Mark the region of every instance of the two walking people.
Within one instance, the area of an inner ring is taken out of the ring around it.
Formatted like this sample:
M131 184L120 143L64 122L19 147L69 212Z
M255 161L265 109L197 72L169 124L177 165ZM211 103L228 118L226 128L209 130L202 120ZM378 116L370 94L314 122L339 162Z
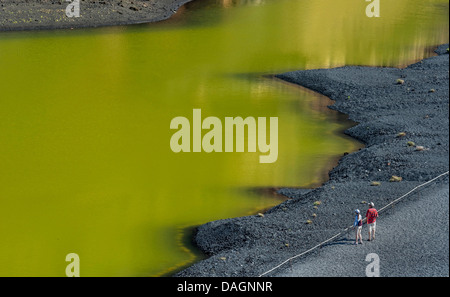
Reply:
M374 206L374 202L370 202L369 204L369 208L366 213L366 216L367 224L369 228L369 241L373 241L375 238L376 224L376 220L378 216L378 213ZM359 209L355 209L355 220L353 225L355 228L356 235L355 244L358 244L358 239L361 244L362 244L362 231L363 221L362 216Z

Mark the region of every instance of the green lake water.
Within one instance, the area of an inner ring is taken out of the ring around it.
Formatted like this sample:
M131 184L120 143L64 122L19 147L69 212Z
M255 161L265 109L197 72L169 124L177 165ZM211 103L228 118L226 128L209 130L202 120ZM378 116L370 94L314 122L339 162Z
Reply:
M317 186L326 180L328 171L343 153L356 150L360 145L341 134L348 125L343 116L326 108L332 102L316 94L274 79L270 75L291 70L334 67L349 65L402 66L431 55L434 46L448 41L448 1L398 0L381 2L381 18L368 18L365 14L366 1L360 0L280 0L238 1L198 0L185 6L170 20L155 24L76 30L0 33L0 276L65 276L66 254L77 253L80 257L80 276L145 276L160 275L197 260L199 255L186 243L189 228L213 220L252 214L279 203L278 199L250 189L287 186L298 187ZM259 163L259 153L173 153L168 145L173 132L169 126L172 118L183 115L191 120L193 108L202 108L202 117L279 117L278 161L268 164Z

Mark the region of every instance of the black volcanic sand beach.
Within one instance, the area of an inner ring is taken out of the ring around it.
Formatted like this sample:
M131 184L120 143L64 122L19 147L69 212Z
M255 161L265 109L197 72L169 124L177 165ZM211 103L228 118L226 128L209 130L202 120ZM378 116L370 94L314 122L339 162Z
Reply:
M349 115L350 119L358 124L344 132L364 143L366 147L353 153L343 155L338 164L329 174L329 180L318 188L307 192L295 189L282 189L278 192L292 198L266 212L263 217L257 215L221 220L207 223L198 227L193 239L196 246L209 257L176 274L175 276L259 276L289 258L309 249L339 233L353 223L355 209L360 209L364 215L370 200L379 209L421 184L449 170L449 57L447 44L437 48L435 56L411 65L403 69L348 66L332 69L298 71L281 74L276 77L313 90L329 97L336 102L330 108ZM424 203L418 204L416 194L407 197L401 202L381 213L378 221L379 237L383 236L382 231L396 226L383 226L383 219L412 227L406 229L414 235L407 237L416 240L423 234L425 239L436 238L432 243L438 250L442 246L442 255L436 255L442 265L434 267L435 263L426 261L430 252L421 244L405 244L402 248L413 249L415 265L421 265L423 274L448 276L448 216L436 212L436 207L430 209L430 213L419 212L411 217L396 217L396 213L404 213L417 207L422 208ZM448 174L422 189L424 195L439 197L441 203L448 204ZM416 275L415 267L408 260L384 259L383 265L398 265L402 276ZM431 221L441 226L441 233L431 237L427 225L419 223ZM266 276L289 275L289 264ZM327 253L340 257L338 245L333 246L328 242ZM389 238L364 245L389 245ZM400 177L402 181L390 181L393 175ZM389 267L384 266L385 276L389 276ZM355 271L353 275L363 275L362 271ZM367 239L365 228L362 237ZM353 238L353 232L347 238Z
M80 16L69 18L66 14L66 7L71 3L64 0L42 0L38 1L20 0L2 0L0 3L0 31L30 30L43 29L59 29L70 28L93 27L145 23L158 21L166 19L173 15L180 6L192 0L106 0L102 1L86 0L80 0Z

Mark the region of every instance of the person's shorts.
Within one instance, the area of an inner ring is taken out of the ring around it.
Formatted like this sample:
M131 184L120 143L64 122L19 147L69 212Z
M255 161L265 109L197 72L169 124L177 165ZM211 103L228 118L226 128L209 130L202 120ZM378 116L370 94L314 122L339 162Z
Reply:
M371 232L375 232L376 228L376 222L372 222L374 223L368 224L369 228L370 233Z
M357 229L356 230L358 234L361 234L362 228L362 226L357 226Z

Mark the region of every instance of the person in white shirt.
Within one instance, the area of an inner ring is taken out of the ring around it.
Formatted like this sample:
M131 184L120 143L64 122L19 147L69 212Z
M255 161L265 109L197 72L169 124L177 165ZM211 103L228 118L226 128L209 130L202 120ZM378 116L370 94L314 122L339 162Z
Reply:
M355 245L359 244L358 243L358 239L359 239L361 244L363 244L361 232L362 230L362 217L359 209L356 209L355 212L355 220L353 225L356 229L356 234Z

